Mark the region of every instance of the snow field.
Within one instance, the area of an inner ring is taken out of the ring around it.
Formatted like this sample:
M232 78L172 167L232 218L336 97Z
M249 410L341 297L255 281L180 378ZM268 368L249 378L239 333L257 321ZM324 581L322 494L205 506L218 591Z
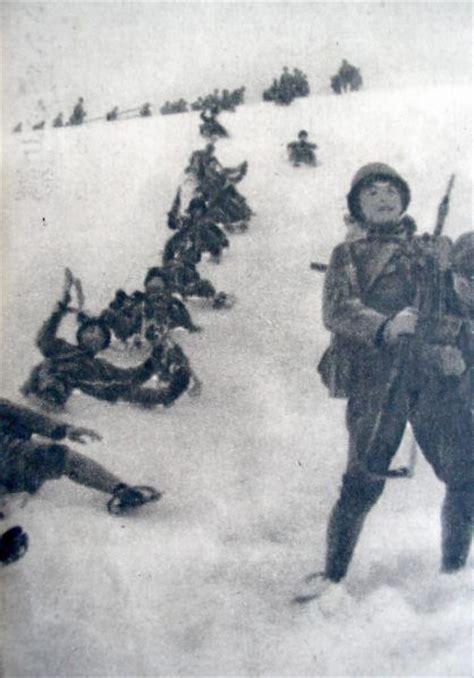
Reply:
M444 490L421 458L414 481L392 481L369 518L345 585L321 606L295 607L289 603L302 576L323 566L325 528L345 463L344 401L330 400L314 369L329 339L320 319L322 275L309 270L309 260L327 261L334 245L344 237L345 199L353 174L363 163L378 160L393 164L409 181L413 198L409 211L423 230L430 230L450 173L457 174L446 231L453 238L471 227L471 111L466 88L449 88L423 91L366 92L346 97L313 97L283 109L266 103L242 108L220 117L233 136L217 143L217 156L225 166L249 160L249 172L239 187L256 213L247 235L235 235L221 265L203 264L199 271L219 288L237 294L238 302L231 311L214 312L190 303L190 311L205 331L197 335L176 334L205 387L198 401L184 396L167 412L142 411L123 404L112 406L77 394L71 401L66 419L98 429L105 439L83 450L129 482L156 484L165 493L161 502L122 520L104 512L105 497L64 480L47 485L14 516L30 534L31 547L23 561L2 573L3 665L5 676L471 676L471 572L448 578L438 575L440 505ZM13 397L40 355L32 348L36 331L61 293L64 265L82 278L89 311L101 311L119 286L129 291L141 286L147 267L158 263L168 231L165 218L191 151L202 146L196 115L189 114L62 130L6 140L4 225L6 234L3 306L3 391ZM304 127L319 145L317 169L293 168L286 162L286 145ZM125 358L110 352L112 361Z

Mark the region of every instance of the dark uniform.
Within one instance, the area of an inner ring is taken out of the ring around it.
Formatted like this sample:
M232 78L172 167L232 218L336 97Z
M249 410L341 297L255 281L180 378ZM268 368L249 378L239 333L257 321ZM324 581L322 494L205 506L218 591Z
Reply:
M447 570L462 566L466 558L466 524L471 525L473 486L473 458L470 401L466 398L462 379L444 374L441 359L435 360L446 347L437 342L447 331L433 331L432 321L427 332L419 321L417 336L408 344L404 339L393 345L384 343L384 329L387 322L406 307L415 306L420 297L420 282L423 278L424 245L420 238L411 236L402 228L383 233L368 231L366 238L341 244L334 250L325 281L323 312L325 326L333 333L333 345L319 365L323 378L334 394L348 398L346 422L349 433L349 459L339 498L333 510L328 527L325 576L336 583L345 576L366 516L383 491L386 474L400 444L406 425L409 420L419 446L438 477L446 486L446 498L443 509L443 568ZM459 345L468 364L472 364L472 348L466 349L464 320L459 317L454 322L445 315L443 322L450 326L450 342ZM378 166L378 175L405 187L405 209L409 199L409 188L390 168ZM360 220L360 212L354 209L355 193L365 176L361 173L354 184L348 202L354 217ZM367 176L374 166L366 169Z
M144 298L144 318L146 324L153 323L169 329L175 329L180 327L194 333L198 329L194 324L188 310L182 301L164 289L159 295L155 292L151 294L145 293Z
M292 142L287 145L288 153L290 161L296 166L302 163L314 166L316 165L316 157L314 152L317 148L316 144L308 142L306 133L300 132L298 141Z
M121 342L125 342L130 338L140 334L142 328L143 314L143 304L144 294L140 292L136 292L132 295L128 295L122 290L118 290L113 301L109 305L107 309L101 313L100 318Z
M57 405L65 405L75 388L88 395L111 402L122 400L133 402L142 402L142 397L160 405L160 396L152 389L140 389L140 385L149 380L155 372L155 364L152 357L137 367L131 368L120 368L88 352L77 345L73 345L56 336L61 320L68 311L62 303L58 306L40 331L36 344L46 359L34 369L28 381L22 389L25 395L33 395L41 400L45 392L53 388L57 394Z
M84 99L80 98L74 108L72 114L69 119L69 125L78 125L82 124L87 114L86 113L83 106L83 100Z
M218 111L213 109L208 115L205 110L201 113L200 117L203 122L200 126L200 131L201 135L208 138L217 137L227 137L228 134L225 128L218 122L216 118Z
M11 493L24 492L35 493L41 486L46 481L60 478L64 473L67 448L63 445L57 443L66 437L67 426L51 419L50 417L40 414L2 398L0 402L0 493ZM51 442L31 440L33 435L38 435L44 438L49 438Z
M183 220L182 228L166 242L163 257L164 264L175 259L185 259L195 264L199 263L203 253L208 253L212 256L218 258L222 253L223 249L229 247L229 240L217 225L204 218L195 219L189 218Z
M208 218L223 224L231 224L250 220L252 212L245 199L238 191L235 186L245 175L247 170L247 163L245 162L235 168L226 168L222 169L211 163L206 169L203 177L199 185L199 189L206 200L208 208L207 213Z
M216 291L213 285L208 280L200 278L200 275L193 264L175 260L169 262L163 270L166 276L167 284L170 290L181 295L185 299L189 297L196 297L211 298L216 295Z

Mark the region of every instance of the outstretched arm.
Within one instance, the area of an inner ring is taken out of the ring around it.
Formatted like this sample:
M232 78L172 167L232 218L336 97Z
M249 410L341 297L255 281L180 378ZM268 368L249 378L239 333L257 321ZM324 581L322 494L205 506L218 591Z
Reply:
M69 268L65 268L65 274L64 289L62 298L56 305L49 319L44 323L37 336L36 345L46 358L57 353L66 345L67 347L67 342L56 337L58 329L63 317L70 311L69 304L71 301L71 287L74 285L78 286L79 282L75 280ZM79 302L80 307L82 302Z
M90 377L78 378L74 385L85 393L93 397L113 402L122 397L123 393L136 386L148 381L155 372L155 364L152 358L148 358L146 361L137 367L131 368L121 368L101 359L97 359L98 365L100 365L97 376L93 374Z
M18 429L27 429L30 433L34 433L56 440L60 440L66 437L67 433L67 424L57 421L46 415L38 413L26 407L13 403L6 399L0 399L0 419L7 420L12 427L18 426Z
M44 414L36 412L33 410L24 406L13 403L6 399L0 399L0 419L7 420L13 427L18 426L19 429L27 429L30 433L40 435L55 440L61 440L65 438L78 443L84 444L86 441L83 437L87 437L93 440L101 440L101 436L91 429L83 427L78 427L58 421Z

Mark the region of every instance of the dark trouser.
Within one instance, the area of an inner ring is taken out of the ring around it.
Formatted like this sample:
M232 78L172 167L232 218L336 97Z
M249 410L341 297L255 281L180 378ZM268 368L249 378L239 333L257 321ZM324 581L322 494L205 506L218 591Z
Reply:
M386 473L401 441L408 420L410 421L418 444L437 476L446 486L446 494L442 510L442 571L453 571L463 567L469 554L472 532L474 497L474 477L472 419L469 401L463 396L456 380L423 380L423 389L418 391L408 383L395 383L385 413L380 422L380 433L370 447L371 434L387 387L389 367L379 365L365 373L361 386L350 396L347 408L347 425L349 432L349 459L339 498L334 507L329 522L327 535L326 576L335 582L340 581L346 574L367 514L383 492L385 481L375 474Z
M46 481L58 479L64 474L66 466L67 446L55 443L42 443L32 440L0 436L0 484L2 491L8 494L22 492L35 493Z

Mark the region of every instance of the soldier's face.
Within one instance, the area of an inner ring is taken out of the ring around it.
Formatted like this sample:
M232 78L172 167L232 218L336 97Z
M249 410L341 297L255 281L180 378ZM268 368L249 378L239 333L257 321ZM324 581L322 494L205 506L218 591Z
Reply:
M147 294L151 296L158 295L158 296L163 292L165 288L165 284L162 278L157 276L158 277L151 278L147 283L145 287Z
M463 304L464 304L472 311L474 311L474 276L466 276L455 273L453 277L454 279L454 286L456 293Z
M106 344L106 338L100 326L90 325L81 335L80 340L80 344L82 348L94 354L98 353L104 349Z
M361 210L366 220L370 224L387 224L397 222L403 212L401 196L397 188L390 181L376 181L360 191L359 198L359 202Z

